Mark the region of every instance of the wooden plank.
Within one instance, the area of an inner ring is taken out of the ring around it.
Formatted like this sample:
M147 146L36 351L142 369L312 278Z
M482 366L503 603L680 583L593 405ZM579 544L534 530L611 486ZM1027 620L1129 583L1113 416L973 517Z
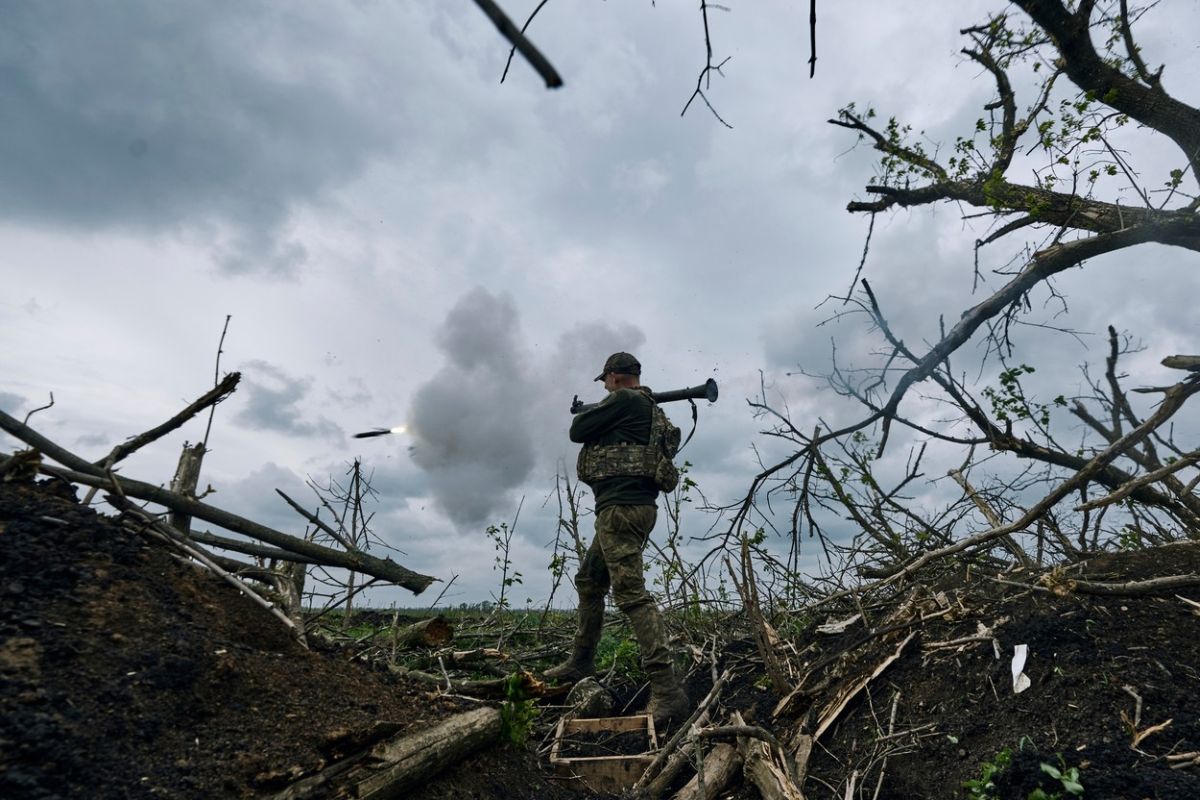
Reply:
M647 736L647 751L654 751L657 746L652 719L645 714L625 717L560 719L550 757L550 761L559 775L577 780L593 791L604 792L620 792L632 786L642 775L655 756L649 754L577 757L562 757L562 743L565 737L573 733L592 733L603 732L620 733L642 731Z

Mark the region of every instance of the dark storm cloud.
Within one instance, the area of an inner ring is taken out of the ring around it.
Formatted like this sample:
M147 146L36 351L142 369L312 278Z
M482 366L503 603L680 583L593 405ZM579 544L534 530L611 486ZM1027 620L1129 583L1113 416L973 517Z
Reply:
M261 361L252 361L241 366L243 381L236 396L243 406L234 416L234 423L251 429L276 431L297 436L318 436L332 439L341 437L345 434L338 425L323 417L311 421L303 418L301 404L308 397L313 385L313 379L308 377L299 378L291 376L274 365Z
M501 507L507 492L523 482L536 462L529 430L529 404L535 394L524 380L529 370L520 350L518 313L513 298L477 288L467 293L449 312L437 336L437 344L447 361L440 371L415 393L408 423L413 436L412 459L427 472L436 504L457 524L464 526L482 523L493 510Z
M217 262L229 273L293 271L307 257L301 244L287 240L282 228L295 205L354 175L387 141L370 106L338 83L337 71L314 69L336 38L298 7L274 8L258 3L5 3L0 33L0 104L7 120L0 128L0 161L6 168L0 187L0 218L19 222L72 227L198 232L212 243Z

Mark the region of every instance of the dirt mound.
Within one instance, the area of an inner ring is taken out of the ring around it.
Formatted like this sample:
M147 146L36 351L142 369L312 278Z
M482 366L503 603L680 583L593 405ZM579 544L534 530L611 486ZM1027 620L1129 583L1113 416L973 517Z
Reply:
M279 621L213 576L175 558L116 522L78 504L71 489L61 484L31 485L0 484L0 796L7 798L126 797L200 798L266 796L384 731L398 735L472 706L334 654L309 651L297 644ZM515 753L507 759L524 765L527 754Z
M983 797L1024 798L1037 789L1070 797L1064 783L1043 765L1063 775L1074 769L1087 797L1184 800L1200 797L1200 766L1180 756L1200 749L1200 585L1161 588L1144 582L1171 576L1200 576L1200 543L1186 543L1144 551L1100 556L1070 571L988 577L963 573L943 576L939 589L914 589L905 602L867 612L873 634L860 619L840 634L819 634L814 619L797 642L812 673L788 712L795 719L808 712L808 731L838 693L899 651L900 657L866 685L824 735L809 764L809 775L841 787L852 779L872 789L883 774L879 798L904 799L965 797L964 782L981 779L985 768L995 772L995 791ZM1026 645L1028 688L1016 694L1011 664L1016 646Z
M993 784L980 798L1025 798L1036 790L1066 798L1071 781L1082 784L1086 797L1189 800L1200 793L1200 674L1200 586L1146 583L1168 576L1200 576L1200 542L1098 557L1069 570L982 575L977 571L948 572L883 596L853 598L774 618L794 692L785 698L770 689L743 618L720 614L720 669L734 673L713 719L724 720L734 708L793 747L818 733L804 772L807 795L916 800L967 797L966 781ZM304 650L278 621L225 584L105 516L78 505L69 486L0 484L0 796L7 798L266 797L383 735L416 730L475 705L337 653ZM419 799L576 797L547 776L533 750L498 746L476 755L421 788ZM693 701L707 693L714 665L700 658L688 677ZM1016 645L1026 645L1028 689L1013 692L1012 659ZM547 707L532 747L554 721ZM740 799L758 796L745 783L730 790ZM636 685L624 700L636 704Z

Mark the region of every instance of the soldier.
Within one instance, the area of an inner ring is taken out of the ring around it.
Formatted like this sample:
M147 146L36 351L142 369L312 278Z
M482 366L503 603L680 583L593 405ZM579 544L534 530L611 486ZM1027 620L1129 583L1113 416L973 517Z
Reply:
M579 478L592 488L595 500L595 535L574 579L579 597L579 622L570 659L545 673L547 678L577 681L594 673L595 650L602 631L605 597L611 585L615 605L624 613L638 641L643 669L650 678L651 696L647 711L660 726L686 717L690 708L675 671L660 613L644 582L642 554L656 521L656 502L660 489L654 475L662 437L670 424L640 381L641 365L634 356L620 351L609 357L596 381L603 381L609 396L595 407L574 417L570 430L571 441L583 444L578 465Z

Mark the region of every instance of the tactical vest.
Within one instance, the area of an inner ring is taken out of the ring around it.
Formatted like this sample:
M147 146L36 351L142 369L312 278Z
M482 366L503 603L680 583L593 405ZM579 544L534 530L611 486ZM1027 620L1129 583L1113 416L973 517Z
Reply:
M603 445L592 443L585 444L580 451L577 462L577 477L589 486L602 479L616 477L645 477L654 480L661 491L672 492L678 483L678 472L671 460L678 449L681 438L681 430L672 424L657 404L652 402L651 426L648 444L622 443Z

